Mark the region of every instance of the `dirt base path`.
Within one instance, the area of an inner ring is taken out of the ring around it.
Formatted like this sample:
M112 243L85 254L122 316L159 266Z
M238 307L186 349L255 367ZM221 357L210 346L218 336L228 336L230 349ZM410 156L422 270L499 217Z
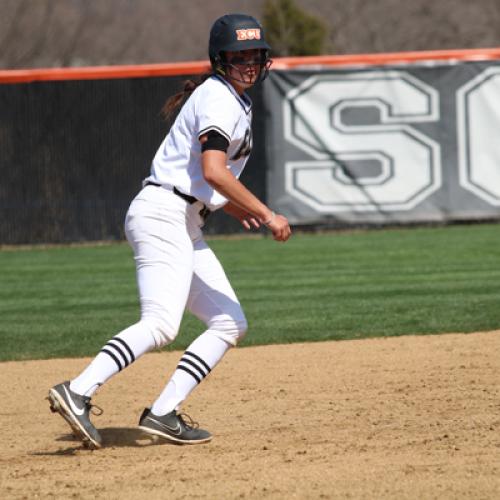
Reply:
M93 419L106 441L104 450L86 451L73 439L63 419L50 413L45 396L52 385L77 374L90 359L0 363L0 498L136 498L283 499L357 498L412 499L500 498L500 331L464 335L458 334L258 347L232 350L189 400L184 409L215 435L211 443L195 446L178 446L154 443L135 428L143 407L151 403L175 367L180 353L150 353L104 386L94 400L106 413Z

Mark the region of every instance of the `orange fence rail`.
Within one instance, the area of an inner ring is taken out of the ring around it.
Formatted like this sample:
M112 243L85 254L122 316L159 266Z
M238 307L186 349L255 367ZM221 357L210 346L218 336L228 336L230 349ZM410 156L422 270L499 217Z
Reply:
M26 83L36 81L78 80L101 79L136 78L201 74L210 70L210 61L192 61L177 63L116 66L104 66L73 68L53 68L10 70L0 70L0 84L17 83ZM291 57L275 58L272 69L281 70L302 67L372 66L398 64L408 64L426 61L475 61L500 59L500 48L487 48L483 49L440 50L430 51L371 54L364 54L325 56Z

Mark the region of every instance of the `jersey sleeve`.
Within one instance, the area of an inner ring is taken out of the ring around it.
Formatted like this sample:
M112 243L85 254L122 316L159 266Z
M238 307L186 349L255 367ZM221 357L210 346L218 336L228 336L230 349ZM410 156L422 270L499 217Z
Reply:
M198 137L210 131L215 131L222 135L230 143L234 131L239 118L239 110L237 102L231 94L222 86L220 86L200 96L198 103L197 137Z

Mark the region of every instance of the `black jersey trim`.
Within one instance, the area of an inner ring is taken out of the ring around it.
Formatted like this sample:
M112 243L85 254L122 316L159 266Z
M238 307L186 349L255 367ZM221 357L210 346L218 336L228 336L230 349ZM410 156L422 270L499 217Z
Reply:
M201 151L203 152L209 150L215 150L225 152L226 154L229 146L229 142L226 137L225 137L216 130L211 130L206 134L207 140L202 143Z
M208 132L213 131L217 132L225 138L228 142L229 143L231 142L231 138L225 131L218 127L214 125L211 125L199 132L198 137L199 138L203 135L207 134Z

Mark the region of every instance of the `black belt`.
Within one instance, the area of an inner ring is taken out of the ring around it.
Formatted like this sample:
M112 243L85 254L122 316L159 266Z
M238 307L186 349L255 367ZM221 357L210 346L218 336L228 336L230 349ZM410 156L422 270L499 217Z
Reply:
M175 187L173 187L173 193L180 197L190 204L193 204L198 201L195 197L185 194L181 192ZM202 217L205 221L211 212L204 204L203 207L199 212ZM155 183L151 181L147 181L145 186L152 185L152 186L161 187L161 184Z
M185 194L181 192L175 187L173 187L173 193L182 198L190 204L194 204L198 200L194 197L190 195ZM145 184L146 186L151 185L161 187L161 184L156 183L149 181Z

